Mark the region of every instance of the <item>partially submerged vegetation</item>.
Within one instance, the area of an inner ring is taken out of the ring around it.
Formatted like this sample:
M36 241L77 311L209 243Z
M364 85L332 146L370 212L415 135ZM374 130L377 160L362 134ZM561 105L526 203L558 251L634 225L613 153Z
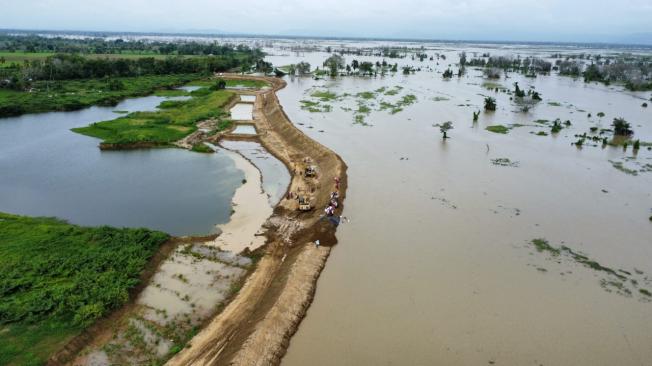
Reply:
M88 228L71 225L63 221L51 218L32 218L0 213L0 279L0 363L21 365L32 364L43 364L48 357L70 339L99 318L126 303L129 298L129 290L138 284L141 272L159 246L168 239L167 234L143 229L117 229L108 227Z
M161 75L134 77L124 77L105 79L64 80L51 82L41 81L34 81L29 91L22 91L0 88L0 118L28 113L35 113L53 111L67 111L81 109L94 105L113 106L123 99L130 97L144 96L154 93L164 96L174 96L188 94L181 90L171 90L174 88L196 79L202 78L201 74L179 74L177 75Z
M119 118L109 121L94 123L89 126L73 129L73 131L86 135L102 139L104 144L121 145L140 143L148 143L160 146L168 145L175 141L179 140L197 130L196 123L207 119L225 119L225 113L220 108L227 104L235 94L225 90L210 91L207 87L193 92L196 96L189 100L164 102L160 110L151 112L135 112Z
M501 134L506 134L509 132L509 128L503 125L490 125L492 126L487 126L485 129L488 131Z
M333 107L330 103L346 102L346 105L341 105L340 109L347 112L353 112L354 124L369 125L365 122L365 118L373 111L387 111L391 114L396 114L402 111L406 107L412 105L417 102L417 97L412 94L407 94L392 99L404 89L400 86L389 87L383 87L373 91L364 91L353 94L346 93L338 94L326 89L309 89L308 94L310 99L300 100L301 108L312 113L331 112ZM351 102L356 104L355 108L350 107ZM379 99L383 97L387 98Z
M551 245L546 239L540 238L530 240L530 244L540 253L546 253L555 258L559 258L564 257L578 264L595 271L600 272L605 276L600 281L600 285L608 292L615 292L623 296L632 297L636 291L643 296L640 300L645 301L649 301L648 289L642 288L638 288L643 284L649 284L649 279L645 277L643 271L636 269L629 271L621 269L614 269L603 265L584 254L578 252L564 245L558 247Z
M164 43L151 44L140 42L112 42L100 40L86 40L37 37L0 36L0 51L13 52L23 49L30 51L54 50L58 53L32 58L26 56L22 63L4 63L0 70L0 117L50 111L74 110L98 104L112 106L127 97L148 95L159 89L169 88L219 72L237 69L248 71L254 64L261 65L262 51L244 46L188 43ZM92 51L115 52L115 57L102 58L86 56L81 52ZM121 51L146 50L152 55L143 57L122 56ZM154 53L178 56L172 57L152 57ZM259 82L250 81L253 85L257 87ZM185 53L194 57L182 57Z

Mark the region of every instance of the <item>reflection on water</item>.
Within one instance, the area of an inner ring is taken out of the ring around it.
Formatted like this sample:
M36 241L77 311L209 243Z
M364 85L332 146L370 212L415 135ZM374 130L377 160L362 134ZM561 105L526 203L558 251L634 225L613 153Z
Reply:
M93 107L79 111L36 114L0 119L0 211L36 216L56 216L80 225L105 225L138 227L142 226L165 231L176 235L205 234L214 229L214 225L229 221L231 199L243 176L226 154L199 154L177 149L163 149L103 152L98 149L98 140L71 132L71 128L118 117L112 110L129 111L153 110L164 98L151 96L126 100L114 107Z
M631 149L571 146L576 134L587 133L592 126L608 127L614 117L622 116L634 125L637 139L652 141L649 112L639 106L650 93L633 93L553 75L530 79L514 73L500 82L510 89L516 80L522 88L536 87L545 100L528 113L519 113L507 94L483 90L481 72L468 67L466 76L445 81L440 73L457 60L459 50L446 45L436 50L446 54L447 61L386 60L424 68L421 73L371 78L353 77L334 80L287 79L289 85L278 93L285 112L304 132L339 153L347 163L349 177L345 215L352 220L338 229L339 244L333 251L319 281L315 300L291 343L283 365L373 365L377 364L442 365L498 364L517 365L641 365L652 359L652 335L647 324L652 324L652 305L639 294L627 298L601 288L597 273L583 266L548 259L529 244L532 239L541 237L585 253L602 264L631 271L635 267L652 278L652 227L648 220L652 206L652 172L631 176L615 169L609 161L633 157ZM379 110L380 101L391 98L379 94L367 101L359 99L357 93L401 86L401 95L414 94L419 101L395 114ZM311 113L300 108L315 86L349 97L328 102L334 107L330 113ZM327 54L307 52L300 57L275 55L267 58L277 66L306 61L319 66ZM572 125L557 135L537 136L538 131L551 131L549 126L540 127L535 120L572 120ZM481 113L478 123L473 123L472 112L482 110L484 95L494 96L499 104L496 113ZM364 119L371 127L355 124L354 114L361 101L373 109ZM435 124L452 120L454 128L444 143ZM489 132L484 127L499 124L511 127L506 135ZM640 162L652 162L652 152L642 148L635 158ZM346 60L378 62L382 59L360 56L345 56ZM547 50L529 48L509 52L549 54ZM519 164L493 164L504 158ZM601 111L607 115L601 119L594 117ZM484 51L479 46L466 52Z

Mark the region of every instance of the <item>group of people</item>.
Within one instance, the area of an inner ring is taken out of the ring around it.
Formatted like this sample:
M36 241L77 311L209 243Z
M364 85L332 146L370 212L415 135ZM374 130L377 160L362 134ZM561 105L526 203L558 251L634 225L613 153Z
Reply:
M331 191L329 204L324 210L325 214L328 216L333 216L335 213L335 209L338 207L339 203L339 179L340 178L336 177L334 178L335 182L335 186L336 190L332 192Z

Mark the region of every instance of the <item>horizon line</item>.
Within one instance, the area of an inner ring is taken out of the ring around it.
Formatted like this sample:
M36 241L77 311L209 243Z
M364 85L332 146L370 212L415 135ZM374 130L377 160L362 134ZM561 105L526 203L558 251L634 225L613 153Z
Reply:
M134 31L96 30L52 29L16 28L0 28L0 33L5 33L13 31L17 32L36 33L53 33L70 34L74 33L85 34L128 35L176 36L213 37L222 38L227 37L250 38L304 39L327 40L351 40L356 41L360 40L383 41L416 42L447 43L445 42L460 43L527 44L552 45L601 45L608 46L652 48L652 43L634 43L607 41L552 41L546 40L542 41L526 40L471 39L435 38L410 37L350 36L329 36L253 33L248 33L216 31Z

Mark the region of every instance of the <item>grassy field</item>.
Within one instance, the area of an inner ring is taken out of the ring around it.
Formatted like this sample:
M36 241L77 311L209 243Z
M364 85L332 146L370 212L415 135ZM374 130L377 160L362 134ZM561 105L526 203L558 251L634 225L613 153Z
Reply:
M258 80L225 80L226 83L226 87L232 88L237 87L254 88L258 89L263 87L270 86L267 82ZM193 81L188 85L207 87L213 85L215 82L215 80L199 80L197 81Z
M53 111L64 111L80 109L94 105L104 105L109 106L114 105L124 98L149 95L159 90L181 85L191 81L201 79L203 75L197 74L181 74L179 75L147 76L136 77L114 78L109 80L95 79L59 81L47 83L42 81L35 83L34 89L30 92L17 91L5 89L0 89L0 118L28 113L35 113Z
M96 123L86 127L73 129L73 131L86 135L102 139L104 143L117 144L130 144L140 142L154 143L160 145L165 145L183 138L196 130L196 122L212 118L219 118L225 116L225 112L221 109L235 94L225 90L211 91L205 87L191 93L193 98L183 101L166 101L161 103L159 111L147 112L136 112L113 120Z
M32 218L0 213L0 299L0 365L42 365L49 356L82 330L100 317L128 302L130 288L138 284L140 274L150 258L167 238L167 234L143 229L119 229L107 227L90 228L80 227L52 218Z

